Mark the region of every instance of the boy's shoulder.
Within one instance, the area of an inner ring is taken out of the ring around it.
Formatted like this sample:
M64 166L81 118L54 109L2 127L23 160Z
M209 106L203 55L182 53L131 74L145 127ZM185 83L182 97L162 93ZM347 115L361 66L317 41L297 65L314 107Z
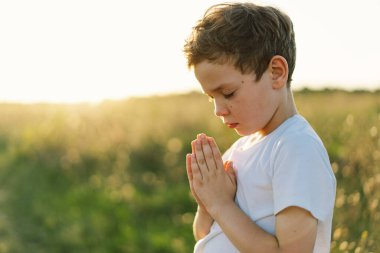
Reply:
M271 154L273 159L277 156L284 153L294 157L299 155L306 156L313 154L314 155L318 154L327 159L328 155L325 147L320 137L306 119L300 115L296 115L292 123L285 127L282 132L277 135L274 139L272 145Z
M274 137L278 146L279 145L286 143L302 144L315 143L319 145L323 145L322 140L307 120L303 116L296 114L289 119L283 123L284 126L282 130Z

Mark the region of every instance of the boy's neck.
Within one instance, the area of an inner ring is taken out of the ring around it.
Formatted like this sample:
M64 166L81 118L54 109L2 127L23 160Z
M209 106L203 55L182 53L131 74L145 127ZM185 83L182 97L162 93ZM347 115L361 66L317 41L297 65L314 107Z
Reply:
M292 90L289 88L287 88L288 92L287 90L286 103L287 101L288 105L287 107L286 105L287 111L288 118L298 113L294 99Z
M280 105L272 117L270 121L267 126L265 126L262 130L258 132L260 136L264 137L265 136L269 134L273 131L285 121L289 118L298 113L296 107L291 89L290 88L286 88L286 90Z

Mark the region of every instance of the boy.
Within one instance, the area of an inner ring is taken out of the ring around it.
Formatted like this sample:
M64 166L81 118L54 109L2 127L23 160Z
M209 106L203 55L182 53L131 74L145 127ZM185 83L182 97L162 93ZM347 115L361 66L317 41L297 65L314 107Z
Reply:
M269 253L273 252L290 253L306 252L322 253L329 252L332 220L335 197L336 181L331 169L328 155L320 139L305 119L297 113L290 87L292 75L295 65L295 42L292 22L287 15L272 7L259 6L252 3L232 3L216 5L207 10L204 16L193 29L191 36L186 42L185 49L189 67L193 68L196 77L205 93L213 100L216 114L228 127L233 129L242 137L232 145L222 157L214 140L204 134L200 134L192 143L192 154L186 155L186 165L191 191L199 206L193 223L194 235L197 241L194 252L198 253L247 252Z

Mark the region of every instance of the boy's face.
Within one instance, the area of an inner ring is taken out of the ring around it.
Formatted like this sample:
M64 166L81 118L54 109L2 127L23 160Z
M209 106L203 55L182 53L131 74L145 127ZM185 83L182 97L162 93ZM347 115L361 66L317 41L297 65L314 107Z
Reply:
M211 63L206 60L194 66L194 72L197 79L200 83L205 94L213 98L216 116L220 117L227 126L236 130L239 135L248 135L256 132L265 135L272 131L280 124L278 120L280 116L281 112L280 108L281 98L279 90L274 88L272 78L269 69L265 72L260 80L256 82L254 73L243 74L230 63L221 64Z

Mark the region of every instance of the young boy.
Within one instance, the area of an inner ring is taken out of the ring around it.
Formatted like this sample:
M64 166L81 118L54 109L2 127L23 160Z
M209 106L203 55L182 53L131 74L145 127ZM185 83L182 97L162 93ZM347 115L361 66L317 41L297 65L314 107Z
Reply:
M222 157L214 140L204 134L200 134L192 143L192 153L186 156L186 165L191 191L199 205L193 224L194 234L197 241L194 252L199 253L248 252L269 253L273 252L290 253L306 252L322 253L329 252L333 211L335 198L336 181L331 169L328 155L320 139L305 119L297 113L290 87L292 75L295 65L296 48L292 22L287 15L272 7L259 6L252 3L231 3L212 6L193 29L191 36L186 42L185 49L189 67L192 67L204 93L214 100L215 113L228 127L233 129L242 137L232 145Z

